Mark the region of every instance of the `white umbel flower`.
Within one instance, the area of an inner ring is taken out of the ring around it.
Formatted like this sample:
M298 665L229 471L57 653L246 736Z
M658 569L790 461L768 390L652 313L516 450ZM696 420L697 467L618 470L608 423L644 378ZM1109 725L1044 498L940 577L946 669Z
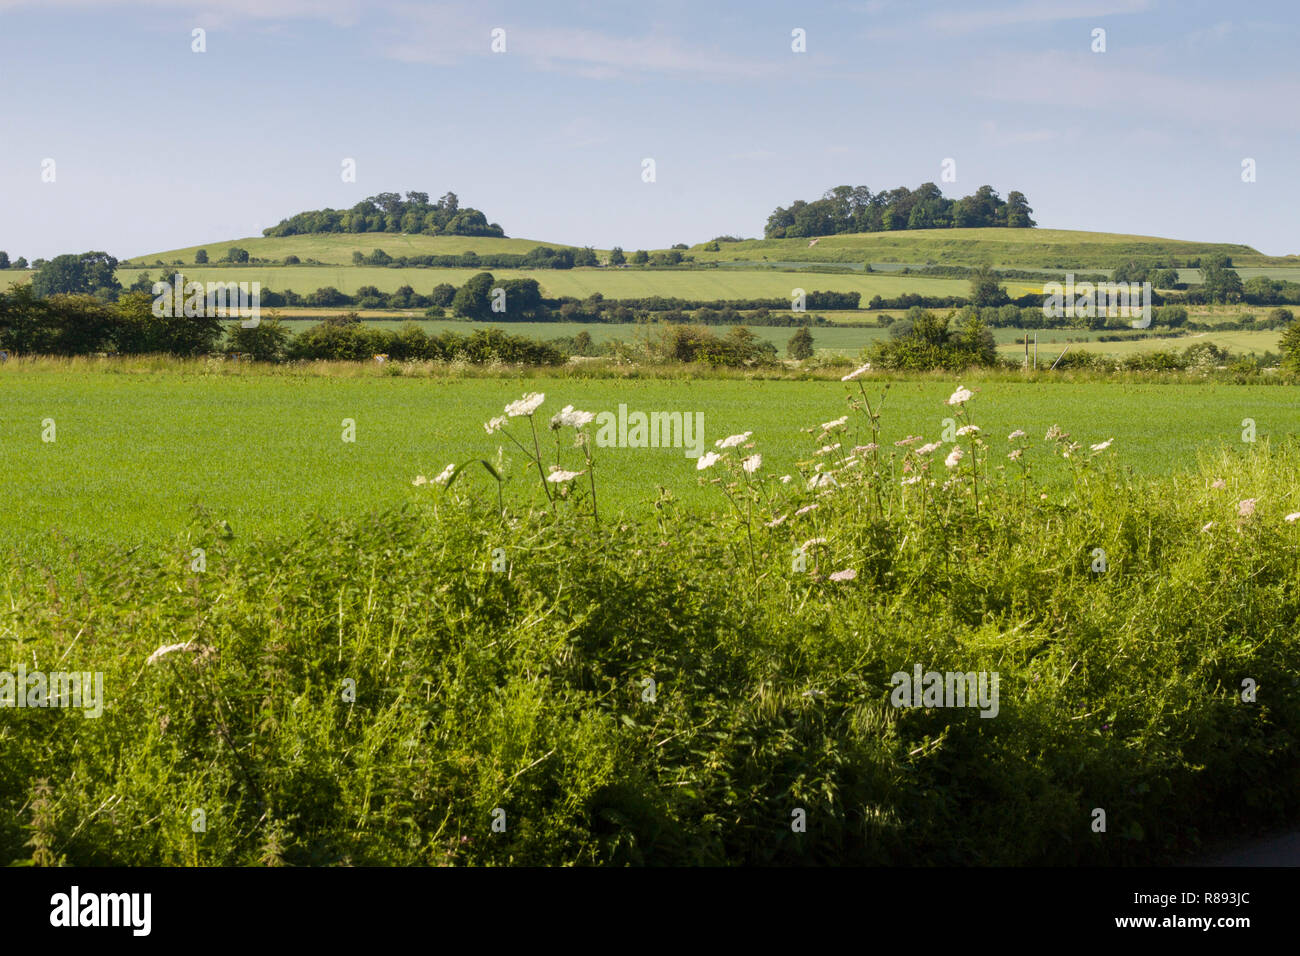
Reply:
M507 405L504 411L507 417L531 416L545 400L545 393L528 393L518 400Z
M726 437L715 442L715 447L724 449L737 446L747 441L753 433L750 430L743 433Z

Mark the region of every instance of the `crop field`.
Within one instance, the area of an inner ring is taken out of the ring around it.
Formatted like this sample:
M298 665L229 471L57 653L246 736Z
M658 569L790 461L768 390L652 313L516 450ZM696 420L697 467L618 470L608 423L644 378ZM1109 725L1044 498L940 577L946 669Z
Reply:
M103 692L63 720L31 706L3 711L0 851L7 862L182 865L319 864L1149 863L1185 859L1206 836L1292 819L1297 809L1295 586L1300 527L1284 517L1300 510L1298 387L971 378L960 403L951 378L821 380L490 373L476 377L354 364L268 369L209 361L12 359L0 367L0 479L6 488L0 628L17 661L94 672ZM567 404L595 412L673 412L702 416L703 449L744 432L702 470L683 448L604 447L594 427L594 483L569 425L552 435L549 416ZM925 667L981 675L957 710L898 698L897 679ZM482 424L534 390L541 460L579 473L542 486L526 408L493 435ZM881 454L845 452L872 437L868 417L846 400L867 395L879 416ZM979 423L925 458L909 435L939 442L959 421ZM1236 773L1245 765L1263 781L1244 812ZM1091 807L1112 813L1113 836L1089 831ZM1267 706L1238 700L1242 674L1257 682ZM468 461L449 486L411 481ZM791 814L807 813L808 833L791 835ZM1242 442L1242 419L1256 421L1256 442ZM817 464L835 473L810 488Z
M656 334L660 324L546 322L542 323L509 323L496 326L512 333L544 340L574 336L585 330L597 344L613 340L632 342L643 336ZM1094 341L1107 332L1088 330L1038 330L1037 337L1040 359L1046 354L1056 355L1066 343L1085 341L1084 347L1107 354L1126 354L1131 351L1167 347L1183 347L1201 339L1190 336L1175 339L1145 338L1128 342L1100 342ZM865 347L889 334L887 328L819 326L811 329L818 354L856 356ZM463 335L477 328L493 327L491 323L476 323L454 320L421 319L416 312L404 320L381 318L375 312L365 321L378 328L399 329L407 322L414 322L427 333L453 331ZM1278 333L1258 332L1211 333L1206 340L1230 345L1235 349L1262 351L1276 346ZM795 328L779 326L743 326L757 337L776 346L781 357ZM1000 328L991 330L1001 352L1023 354L1025 331L1016 329ZM725 333L726 327L719 327L714 332ZM1030 331L1031 354L1034 333Z
M211 265L175 267L193 281L260 282L263 288L278 291L290 289L302 295L327 286L349 294L368 284L389 293L406 284L426 295L437 285L446 282L458 287L480 271L489 271L500 280L528 278L537 279L544 295L586 298L597 291L607 298L634 298L654 295L704 300L725 299L789 298L794 287L812 291L856 291L862 293L864 307L874 294L889 297L905 293L940 296L964 296L970 291L967 280L866 274L862 275L804 273L757 270L626 269L594 268L554 270L395 268L363 266L355 267L250 266L233 268ZM129 286L142 271L158 280L167 270L147 269L118 269L118 280ZM1016 295L1042 287L1007 281L1008 294Z
M311 514L349 515L426 500L442 490L410 484L416 475L434 476L449 463L495 456L499 445L517 463L522 457L508 439L484 434L483 423L528 390L546 393L546 418L567 403L593 411L702 412L706 447L726 434L753 430L769 468L796 475L815 449L804 429L842 414L848 387L836 381L531 377L404 377L363 366L341 376L268 372L217 363L138 364L132 372L112 363L11 363L0 366L0 478L7 490L0 546L26 551L51 541L53 534L128 545L165 539L184 530L196 505L209 509L239 531L299 529ZM989 381L979 386L984 425L996 450L1016 427L1039 437L1058 422L1083 442L1114 440L1126 464L1148 475L1166 475L1194 460L1198 449L1241 445L1241 421L1254 418L1260 439L1279 440L1300 431L1300 389L1293 387ZM716 492L698 485L694 461L681 449L598 448L595 452L602 499L608 511L646 518L660 487L691 506L716 504ZM886 393L883 441L915 434L937 441L948 413L941 402L954 383L936 379L892 382ZM535 504L536 489L519 473L507 493ZM462 489L495 495L486 473L468 473ZM54 420L56 441L42 442L42 421ZM343 442L343 419L355 421L355 442ZM555 452L543 420L543 446Z

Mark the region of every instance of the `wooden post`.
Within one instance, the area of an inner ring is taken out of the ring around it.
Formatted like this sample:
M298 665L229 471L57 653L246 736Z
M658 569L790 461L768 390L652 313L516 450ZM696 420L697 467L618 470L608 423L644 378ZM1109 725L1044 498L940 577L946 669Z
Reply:
M1035 330L1034 335L1034 345L1033 364L1035 371L1037 367L1037 333Z

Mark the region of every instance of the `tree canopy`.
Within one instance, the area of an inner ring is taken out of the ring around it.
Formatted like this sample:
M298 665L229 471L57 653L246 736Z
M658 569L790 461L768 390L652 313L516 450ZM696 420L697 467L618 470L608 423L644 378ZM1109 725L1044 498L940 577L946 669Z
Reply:
M80 254L65 254L43 263L31 280L33 294L39 298L47 298L54 295L98 295L102 298L115 298L122 288L115 276L118 260L104 252L92 251Z
M765 238L815 237L846 233L961 227L990 227L1029 228L1036 224L1031 217L1032 211L1024 194L1013 190L1004 201L990 185L981 186L974 194L954 200L945 197L935 183L926 183L914 190L903 187L875 193L867 186L838 186L826 191L822 198L814 201L797 200L788 207L779 207L768 217Z
M386 192L364 199L349 210L325 209L298 213L263 231L264 236L275 237L316 233L355 233L378 232L418 234L505 237L501 225L490 223L482 212L470 207L461 207L457 195L452 192L445 193L436 203L430 203L428 193L408 191L403 199L400 193Z

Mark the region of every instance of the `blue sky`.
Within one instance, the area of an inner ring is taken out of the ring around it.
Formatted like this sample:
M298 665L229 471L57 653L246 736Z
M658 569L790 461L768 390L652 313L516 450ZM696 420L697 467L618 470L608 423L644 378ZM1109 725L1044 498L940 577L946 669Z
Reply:
M1027 193L1039 225L1246 243L1270 254L1299 253L1300 149L1300 7L1291 2L1217 4L1168 0L999 0L995 2L654 2L442 3L281 0L0 0L0 249L30 258L98 248L122 257L252 234L303 208L345 207L379 191L455 192L515 236L628 249L703 241L720 234L760 236L770 209L841 184L888 188L934 181L951 197L984 185ZM191 53L191 30L206 29L207 53ZM957 182L940 183L941 162L955 159ZM357 182L339 177L344 157L357 160ZM491 52L491 30L505 29L506 53ZM642 183L641 162L655 159L657 182ZM1092 53L1094 28L1106 30L1106 53ZM1256 160L1256 182L1241 182L1244 158ZM41 163L55 159L56 182L41 182ZM790 49L795 28L806 30L806 53Z

